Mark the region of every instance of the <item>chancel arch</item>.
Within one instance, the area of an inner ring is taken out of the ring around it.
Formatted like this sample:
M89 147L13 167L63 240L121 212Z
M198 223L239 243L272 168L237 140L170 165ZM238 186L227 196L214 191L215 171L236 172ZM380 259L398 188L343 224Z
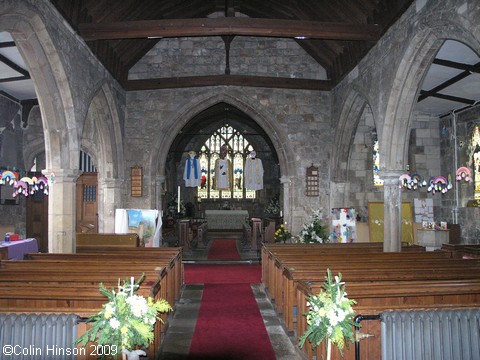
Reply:
M254 135L249 138L254 148L258 147L257 143L263 136L267 148L275 154L277 181L279 182L278 189L281 195L285 195L285 188L293 185L287 180L295 174L295 151L289 148L289 144L286 133L278 124L272 114L267 113L259 103L252 103L248 96L241 91L233 89L226 89L213 96L203 96L198 98L193 105L189 104L175 114L162 125L162 129L168 129L168 135L160 131L154 144L155 149L152 153L152 169L156 170L156 174L152 174L156 193L157 207L162 206L162 202L168 201L167 191L173 192L172 173L172 162L174 158L179 162L184 151L189 151L188 147L196 146L204 143L209 136L206 128L199 127L195 130L189 130L197 121L192 121L196 116L205 117L211 111L216 112L217 124L223 123L225 116L225 106L231 109L236 109L234 113L243 114L237 120L241 125L237 128L265 135ZM292 198L282 196L283 203L284 219L290 223ZM186 132L196 131L198 141L189 145L190 138L181 135ZM272 190L264 189L264 196L273 196ZM251 129L242 125L245 119L249 119ZM178 134L176 138L171 137L171 133ZM280 189L280 178L284 180ZM217 128L213 126L209 130L213 131ZM205 121L205 127L210 123ZM259 158L262 153L258 152ZM179 173L174 175L180 177Z
M184 166L187 153L192 150L196 152L204 170L210 173L205 173L208 183L208 189L184 189L185 193L183 197L186 202L193 202L195 196L200 197L204 208L207 209L217 207L221 201L223 207L248 209L250 213L260 215L263 211L263 204L271 198L280 194L280 174L277 155L268 136L259 125L247 115L234 106L224 102L220 102L199 113L187 123L177 135L169 152L167 163L167 182L176 188L183 183ZM236 184L237 172L242 172L247 158L254 149L258 159L262 161L265 170L263 179L264 187L261 191L254 192L244 188L243 182L240 177L240 184ZM214 168L215 161L219 158L222 145L226 145L226 157L232 166L231 173L231 183L228 190L218 190L215 177Z

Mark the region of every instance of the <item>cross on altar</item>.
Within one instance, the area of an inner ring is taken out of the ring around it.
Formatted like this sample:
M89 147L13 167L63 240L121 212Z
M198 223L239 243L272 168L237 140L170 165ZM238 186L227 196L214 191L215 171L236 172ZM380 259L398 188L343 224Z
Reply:
M356 216L354 208L336 208L331 210L333 215L332 219L333 231L333 236L336 237L336 241L340 243L354 242L355 240Z

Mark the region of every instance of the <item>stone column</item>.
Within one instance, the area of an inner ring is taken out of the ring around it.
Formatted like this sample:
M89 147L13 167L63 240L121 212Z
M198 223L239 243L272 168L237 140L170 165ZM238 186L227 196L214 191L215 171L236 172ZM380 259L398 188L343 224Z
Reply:
M121 198L122 190L122 181L118 179L110 178L106 179L99 179L98 188L98 195L99 233L115 233L115 208L121 208L123 202Z
M291 229L292 224L293 226L292 219L292 213L291 209L292 203L290 198L292 193L290 190L291 184L291 177L286 176L282 176L280 179L281 184L283 185L282 189L283 189L282 197L283 201L283 221L287 228Z
M80 174L80 170L66 169L53 171L51 170L43 170L42 172L49 180L48 213L48 245L50 253L75 253L76 249L76 180Z
M383 248L384 252L394 252L401 251L401 205L402 201L401 196L401 191L399 178L403 171L392 170L381 172L381 176L384 181L384 244Z
M156 208L160 213L160 217L162 214L161 215L162 208L162 202L165 191L163 190L167 187L165 183L166 177L162 175L158 176L156 176L155 181L155 190Z

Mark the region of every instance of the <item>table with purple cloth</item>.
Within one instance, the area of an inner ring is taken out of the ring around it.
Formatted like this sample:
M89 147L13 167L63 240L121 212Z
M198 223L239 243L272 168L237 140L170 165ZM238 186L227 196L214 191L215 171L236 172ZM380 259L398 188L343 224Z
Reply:
M29 239L12 241L8 242L0 241L0 259L17 260L23 260L25 254L38 252L38 244L36 239L32 238Z

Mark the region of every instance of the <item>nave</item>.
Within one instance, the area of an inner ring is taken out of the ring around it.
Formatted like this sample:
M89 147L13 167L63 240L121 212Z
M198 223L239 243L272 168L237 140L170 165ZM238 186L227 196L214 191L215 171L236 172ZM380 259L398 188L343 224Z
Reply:
M301 359L300 355L296 348L293 333L289 336L261 284L261 268L257 253L242 249L239 235L210 233L210 240L206 246L202 244L196 249L184 254L184 287L180 299L176 305L174 317L170 320L162 344L160 359L165 360L198 359ZM228 296L227 307L232 309L231 315L233 318L229 329L221 329L215 325L217 317L221 317L219 308L225 294ZM210 319L213 324L201 325L198 320L201 309L213 307L215 310ZM206 288L213 293L213 298L204 296ZM242 301L238 295L239 291L248 298ZM246 330L240 324L250 321ZM222 299L215 299L216 295ZM251 339L252 336L260 339Z

